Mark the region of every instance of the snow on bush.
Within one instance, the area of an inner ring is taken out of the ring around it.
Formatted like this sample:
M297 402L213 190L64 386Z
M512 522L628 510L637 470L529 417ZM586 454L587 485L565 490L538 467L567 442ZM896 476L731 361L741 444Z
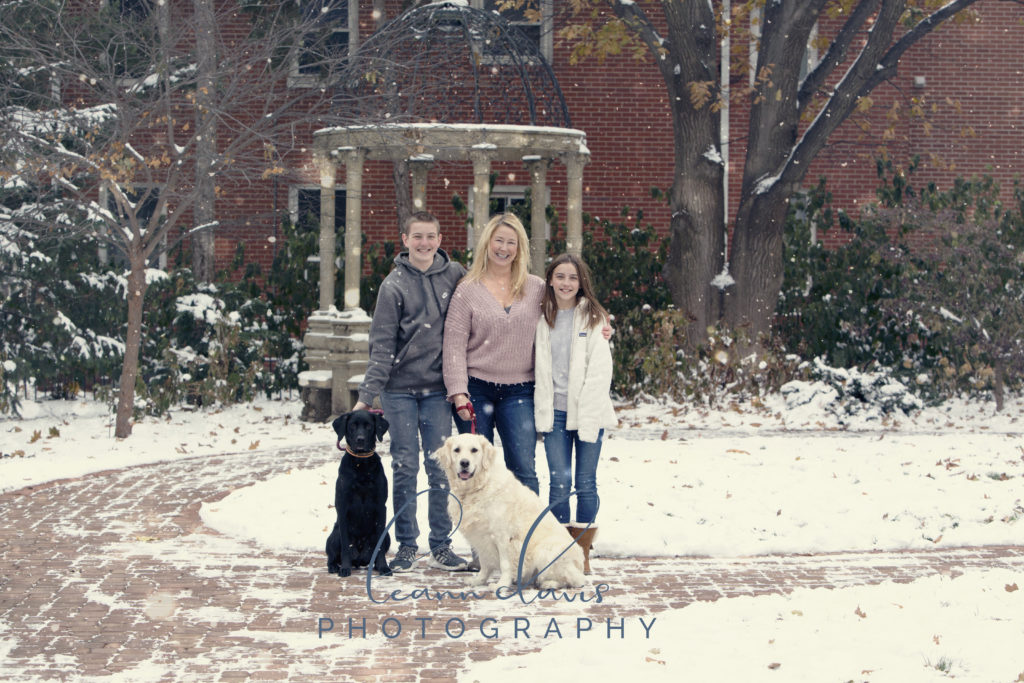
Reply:
M861 421L880 421L897 411L910 415L922 409L923 402L887 370L873 372L829 367L818 357L813 362L811 374L815 381L792 381L783 385L780 390L789 409L803 407L834 415L841 424L846 424L854 417Z

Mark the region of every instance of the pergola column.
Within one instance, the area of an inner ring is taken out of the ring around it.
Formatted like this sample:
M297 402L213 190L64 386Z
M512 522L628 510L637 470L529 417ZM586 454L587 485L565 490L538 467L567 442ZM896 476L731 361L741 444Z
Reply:
M530 248L530 273L543 277L545 269L546 251L546 184L547 173L551 160L536 156L527 156L522 158L531 177L531 225Z
M366 153L361 149L346 148L338 151L346 167L346 215L344 253L345 272L344 277L344 307L345 311L359 309L361 270L361 244L362 240L361 223L361 208L363 169Z
M589 160L589 154L573 153L567 155L565 161L567 172L567 221L566 226L567 236L566 249L568 253L579 256L582 250L582 189L583 167Z
M320 223L319 248L319 310L325 312L330 310L333 305L335 290L335 274L334 255L336 243L335 228L335 200L336 166L332 160L317 156L315 161L320 171Z
M472 161L474 178L473 195L474 204L473 211L473 248L476 245L490 217L490 183L491 159L490 154L475 148L469 155Z
M427 210L426 203L426 191L428 174L433 165L433 156L429 155L419 155L408 159L411 178L412 188L412 199L413 211L423 211Z

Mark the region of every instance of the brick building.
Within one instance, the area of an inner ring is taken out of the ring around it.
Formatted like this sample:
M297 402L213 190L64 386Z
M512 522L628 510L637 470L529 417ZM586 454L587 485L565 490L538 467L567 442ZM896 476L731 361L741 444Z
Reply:
M913 153L923 159L914 181L949 186L955 177L990 174L1001 184L1004 197L1009 197L1021 167L1024 88L1024 25L1018 4L984 0L974 6L971 20L945 26L913 47L901 62L898 78L872 93L872 107L862 115L845 123L808 174L808 182L825 175L837 206L851 210L872 199L878 183L874 159L883 144L896 165L905 165ZM669 189L673 165L673 141L666 90L650 59L637 60L627 55L570 63L570 46L559 38L558 0L538 0L542 20L537 24L521 14L508 16L538 42L561 84L572 127L585 132L591 157L584 171L583 210L593 216L615 218L624 206L644 211L644 220L666 234L669 221L667 205L651 197L651 187ZM279 220L318 210L319 175L312 158L291 157L292 173L233 191L218 207L224 226L216 235L216 258L226 266L240 241L246 243L246 257L268 267L278 246ZM468 202L474 180L471 166L439 163L430 171L426 207L440 216L447 248L467 247L466 217L452 209L453 194ZM363 227L369 244L398 239L391 163L368 161L363 182ZM373 33L380 21L372 5L383 5L388 19L398 15L402 2L352 2L331 16L341 43L354 47ZM729 212L736 209L745 132L745 108L733 102L722 135L729 164ZM493 166L497 176L492 196L504 202L521 198L530 181L522 164L504 163ZM563 217L566 198L565 169L556 165L548 172L549 201ZM493 8L494 0L467 0L474 7ZM742 77L733 77L731 86L742 88ZM302 87L303 75L297 71L295 87ZM309 123L310 143L317 124ZM336 196L343 202L343 183ZM817 58L812 48L807 59Z

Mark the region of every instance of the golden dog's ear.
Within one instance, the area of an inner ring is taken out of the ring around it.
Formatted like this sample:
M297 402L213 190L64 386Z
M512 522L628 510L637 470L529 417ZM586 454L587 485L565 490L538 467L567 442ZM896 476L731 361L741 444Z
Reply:
M480 436L480 441L487 467L495 467L499 466L504 467L504 463L500 461L497 448L489 441L484 437Z
M431 457L440 465L444 468L447 468L451 460L452 444L452 437L449 437L444 443L444 444L432 453Z

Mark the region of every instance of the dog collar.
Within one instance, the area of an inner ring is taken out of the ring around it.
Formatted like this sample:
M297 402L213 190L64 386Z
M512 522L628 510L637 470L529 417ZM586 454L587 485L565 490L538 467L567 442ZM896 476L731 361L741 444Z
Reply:
M343 448L341 444L341 440L339 438L337 445L338 450L343 450L350 455L354 457L361 458L367 458L371 457L376 454L373 450L363 453L356 452L351 449L347 444Z

